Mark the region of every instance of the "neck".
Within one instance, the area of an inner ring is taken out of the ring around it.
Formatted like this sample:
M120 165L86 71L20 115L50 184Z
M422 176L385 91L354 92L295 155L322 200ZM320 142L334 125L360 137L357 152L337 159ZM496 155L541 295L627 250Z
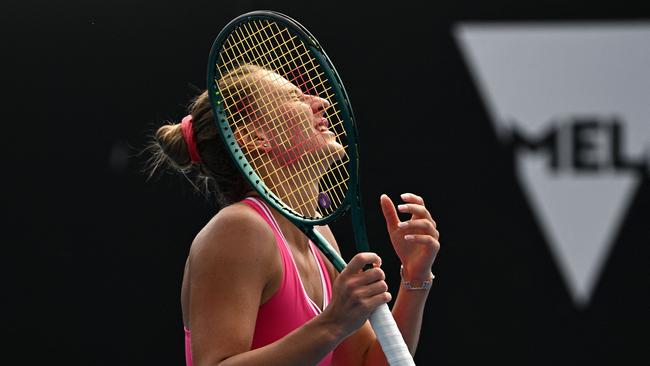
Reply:
M317 201L319 193L319 175L313 176L309 172L288 168L289 169L276 170L273 175L268 175L265 179L268 188L278 196L286 205L290 207L299 214L303 216L312 218L318 216L317 205Z
M313 218L317 216L317 201L319 192L318 189L318 180L298 189L291 187L284 191L287 192L291 192L284 197L281 197L290 207L303 216Z
M314 169L313 164L307 165L301 158L292 166L277 166L272 162L265 164L261 164L260 175L263 178L266 185L278 198L300 215L311 218L320 217L317 209L319 192L319 180L323 173L320 169ZM280 226L285 236L290 243L296 243L300 249L308 250L308 239L304 233L283 215L274 209L272 209L273 214Z
M302 230L301 230L287 218L273 207L271 207L272 214L278 223L282 232L290 245L296 245L297 248L301 250L309 250L308 242L309 240Z
M309 250L308 242L308 238L301 230L282 214L271 205L267 204L273 216L277 222L283 234L291 246L292 245L296 245L298 249L303 250ZM246 193L246 197L252 197L261 198L259 194L256 191L252 190Z

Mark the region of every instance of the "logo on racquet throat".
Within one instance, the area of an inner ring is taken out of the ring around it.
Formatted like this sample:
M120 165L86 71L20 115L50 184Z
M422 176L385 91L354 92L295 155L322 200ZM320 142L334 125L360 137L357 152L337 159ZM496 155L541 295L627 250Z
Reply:
M328 195L324 192L320 192L317 199L319 206L324 209L328 209L331 205L331 201Z

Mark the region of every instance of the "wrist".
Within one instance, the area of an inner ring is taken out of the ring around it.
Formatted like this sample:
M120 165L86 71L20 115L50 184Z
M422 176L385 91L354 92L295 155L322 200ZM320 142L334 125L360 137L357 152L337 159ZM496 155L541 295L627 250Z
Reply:
M337 344L347 337L350 332L346 332L346 328L342 324L342 322L337 321L329 316L329 312L325 311L318 316L314 320L318 326L322 329L325 337L330 341Z
M435 276L430 270L428 274L424 275L418 274L420 275L412 276L401 264L400 269L401 284L405 289L412 290L428 290L432 285L433 280Z

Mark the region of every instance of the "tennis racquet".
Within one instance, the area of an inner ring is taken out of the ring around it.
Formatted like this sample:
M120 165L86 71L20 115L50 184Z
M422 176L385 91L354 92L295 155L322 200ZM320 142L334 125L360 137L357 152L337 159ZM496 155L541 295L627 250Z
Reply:
M237 17L225 26L213 43L209 57L207 87L219 133L243 175L262 198L304 232L333 264L340 273L347 264L314 227L328 224L350 210L357 251L369 251L359 189L358 135L350 102L340 78L332 63L314 36L303 26L285 15L270 11L254 11ZM390 365L415 365L386 303L372 313L370 321ZM295 106L315 103L318 107L318 114Z

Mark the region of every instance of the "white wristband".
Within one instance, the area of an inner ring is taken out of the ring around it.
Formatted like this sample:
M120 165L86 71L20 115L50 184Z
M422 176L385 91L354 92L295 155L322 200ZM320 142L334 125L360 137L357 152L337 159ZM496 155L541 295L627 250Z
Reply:
M431 288L433 279L435 278L435 274L434 276L431 272L431 279L429 280L425 280L418 284L411 281L406 281L403 276L403 266L404 265L400 266L400 272L401 282L405 289L412 290L427 290Z

